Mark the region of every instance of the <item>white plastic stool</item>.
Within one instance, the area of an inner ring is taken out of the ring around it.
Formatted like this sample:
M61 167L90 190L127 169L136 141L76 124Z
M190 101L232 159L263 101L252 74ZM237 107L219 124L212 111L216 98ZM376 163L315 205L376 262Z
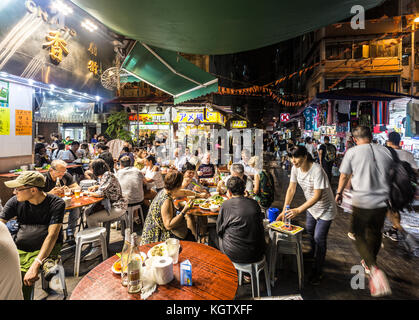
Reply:
M79 270L81 254L81 249L83 244L99 241L101 246L103 260L107 259L108 253L107 255L106 233L107 235L106 228L102 227L96 227L92 228L88 228L83 230L79 232L75 235L76 249L75 256L74 273L74 277L79 277Z
M289 235L272 230L269 230L269 234L271 241L271 247L269 260L270 264L270 275L272 287L274 284L274 279L276 267L277 257L278 254L286 254L295 255L296 257L298 273L299 289L303 289L304 279L303 252L302 247L302 231L296 235Z
M128 204L128 210L127 208L128 216L128 224L130 228L130 230L133 230L133 214L135 210L139 210L139 211L141 218L142 222L142 226L144 226L144 218L141 204L137 204L139 205L129 206Z
M258 298L260 296L259 277L260 270L264 269L265 275L266 287L268 296L272 296L271 295L270 281L268 264L266 261L265 255L262 260L258 262L249 264L233 263L234 266L239 273L238 275L239 279L239 285L243 284L242 283L242 272L250 274L251 278L252 292L252 297L255 298L255 290ZM256 277L256 282L255 280Z

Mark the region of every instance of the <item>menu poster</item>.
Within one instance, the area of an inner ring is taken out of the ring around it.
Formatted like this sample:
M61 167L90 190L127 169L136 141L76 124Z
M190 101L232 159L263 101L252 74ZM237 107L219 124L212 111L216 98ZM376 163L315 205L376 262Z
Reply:
M10 133L10 110L11 109L7 108L0 107L0 135L9 135Z
M16 123L15 130L15 135L18 136L32 135L32 111L28 110L15 110L15 119Z
M0 80L0 107L8 107L9 93L9 82L3 81Z

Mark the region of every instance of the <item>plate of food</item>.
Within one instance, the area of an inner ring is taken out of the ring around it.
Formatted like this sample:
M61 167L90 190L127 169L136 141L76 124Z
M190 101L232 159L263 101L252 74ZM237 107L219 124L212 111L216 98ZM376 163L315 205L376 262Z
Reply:
M157 256L161 256L166 257L168 256L168 249L166 244L165 243L161 243L161 244L156 245L149 250L147 254L147 255L149 258Z
M225 200L226 199L222 196L218 195L215 195L211 197L210 196L209 200L211 204L221 206Z
M212 203L208 201L206 202L205 202L199 205L199 209L200 208L204 210L210 210L211 204Z
M194 199L193 202L193 204L198 206L206 202L206 199Z

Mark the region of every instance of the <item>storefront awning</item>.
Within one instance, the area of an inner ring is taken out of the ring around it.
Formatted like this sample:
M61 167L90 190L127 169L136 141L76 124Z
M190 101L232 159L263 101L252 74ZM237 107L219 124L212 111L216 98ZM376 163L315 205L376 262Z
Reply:
M129 38L158 47L174 51L195 54L228 54L260 48L302 35L355 15L350 10L355 6L367 10L384 2L383 0L296 0L292 1L268 0L261 1L223 0L202 1L190 0L162 0L156 1L134 0L121 0L117 1L103 0L70 0L116 32Z
M164 92L173 96L175 105L210 93L218 91L218 79L191 63L181 56L174 52L149 46L143 43L137 42L126 58L122 66L123 71L140 80Z

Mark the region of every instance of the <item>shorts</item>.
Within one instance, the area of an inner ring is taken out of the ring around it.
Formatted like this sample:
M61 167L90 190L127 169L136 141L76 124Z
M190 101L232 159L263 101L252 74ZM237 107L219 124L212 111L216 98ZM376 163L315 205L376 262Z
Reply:
M287 156L288 154L288 153L285 149L284 151L280 151L280 154L283 156Z

